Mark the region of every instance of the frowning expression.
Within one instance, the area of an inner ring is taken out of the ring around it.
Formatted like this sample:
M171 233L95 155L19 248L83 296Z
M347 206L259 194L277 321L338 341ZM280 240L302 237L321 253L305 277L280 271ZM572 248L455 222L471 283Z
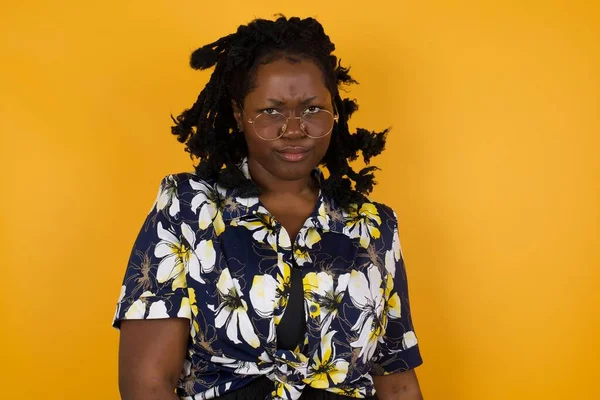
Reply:
M293 117L317 113L323 109L334 115L331 93L325 84L323 73L314 62L307 60L290 60L286 58L281 58L269 63L261 65L257 68L253 88L244 99L243 108L234 107L234 114L239 126L244 132L250 161L258 164L276 178L287 181L305 178L319 164L326 153L331 139L331 134L317 138L307 136L306 125L301 127L301 120ZM288 117L282 136L273 140L264 140L264 134L260 136L261 131L257 127L256 121L265 121L274 119L273 115Z

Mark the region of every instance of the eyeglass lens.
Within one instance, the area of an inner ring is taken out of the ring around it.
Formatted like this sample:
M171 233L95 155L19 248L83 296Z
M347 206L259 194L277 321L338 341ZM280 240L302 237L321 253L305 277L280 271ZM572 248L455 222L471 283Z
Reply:
M289 124L292 123L293 118L287 118L282 114L276 113L274 114L259 114L254 121L254 128L257 135L265 139L275 139L283 135ZM300 127L305 134L315 138L322 137L330 133L333 128L334 122L334 118L331 113L323 110L315 112L301 115Z

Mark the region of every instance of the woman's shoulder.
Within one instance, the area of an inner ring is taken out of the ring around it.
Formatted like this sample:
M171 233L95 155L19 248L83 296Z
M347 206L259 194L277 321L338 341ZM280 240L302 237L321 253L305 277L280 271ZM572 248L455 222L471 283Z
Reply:
M155 203L155 210L158 212L168 208L170 216L179 218L184 217L191 212L194 213L194 209L206 205L216 205L218 196L216 195L219 191L215 182L200 178L195 172L181 172L164 175L161 179Z
M386 222L391 221L391 222L396 221L397 217L395 210L390 206L384 203L375 201L369 201L368 203L373 205L382 219L382 222Z
M348 209L344 214L352 219L359 218L370 220L375 224L381 226L388 226L393 228L397 223L397 215L394 209L390 206L384 203L365 198L365 201L359 205L351 204Z
M185 196L196 194L200 191L207 193L217 190L216 182L208 179L203 179L194 172L180 172L166 175L161 179L159 192L169 191L173 195L180 197L187 197Z
M381 233L381 237L385 239L393 236L398 229L397 225L398 225L397 215L394 209L390 206L384 203L380 202L373 201L369 201L364 204L369 204L373 209L376 214L379 218L379 226Z

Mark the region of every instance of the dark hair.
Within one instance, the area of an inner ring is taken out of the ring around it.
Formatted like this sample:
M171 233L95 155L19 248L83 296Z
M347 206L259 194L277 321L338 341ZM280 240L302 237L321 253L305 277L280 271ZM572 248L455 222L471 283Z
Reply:
M381 153L385 146L387 129L382 132L374 132L359 128L352 135L349 131L348 119L359 108L354 100L341 98L339 89L343 85L357 83L332 53L335 47L319 22L312 18L301 19L296 17L288 18L281 16L275 20L257 19L246 25L239 26L237 32L221 38L194 51L190 60L191 67L200 70L215 67L210 79L191 108L184 110L174 121L172 132L186 147L191 156L199 158L195 173L201 178L214 180L226 188L237 188L240 196L258 195L258 189L252 181L246 179L237 166L248 152L244 136L238 129L233 113L232 100L242 107L243 99L253 88L255 73L258 67L281 58L287 58L291 61L304 59L313 61L322 71L327 85L340 118L333 130L329 148L321 163L329 170L329 176L321 183L321 189L325 195L332 197L341 207L346 208L351 204L362 204L375 185L373 172L378 168L370 166L356 172L350 167L349 161L357 160L359 150L368 165L371 158Z

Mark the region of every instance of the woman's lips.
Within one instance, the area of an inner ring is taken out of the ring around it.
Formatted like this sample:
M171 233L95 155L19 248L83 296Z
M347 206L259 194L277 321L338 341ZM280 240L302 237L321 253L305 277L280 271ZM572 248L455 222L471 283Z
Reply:
M290 146L277 150L277 152L285 161L294 162L298 162L303 160L308 157L311 150L312 149L308 148L297 146Z

